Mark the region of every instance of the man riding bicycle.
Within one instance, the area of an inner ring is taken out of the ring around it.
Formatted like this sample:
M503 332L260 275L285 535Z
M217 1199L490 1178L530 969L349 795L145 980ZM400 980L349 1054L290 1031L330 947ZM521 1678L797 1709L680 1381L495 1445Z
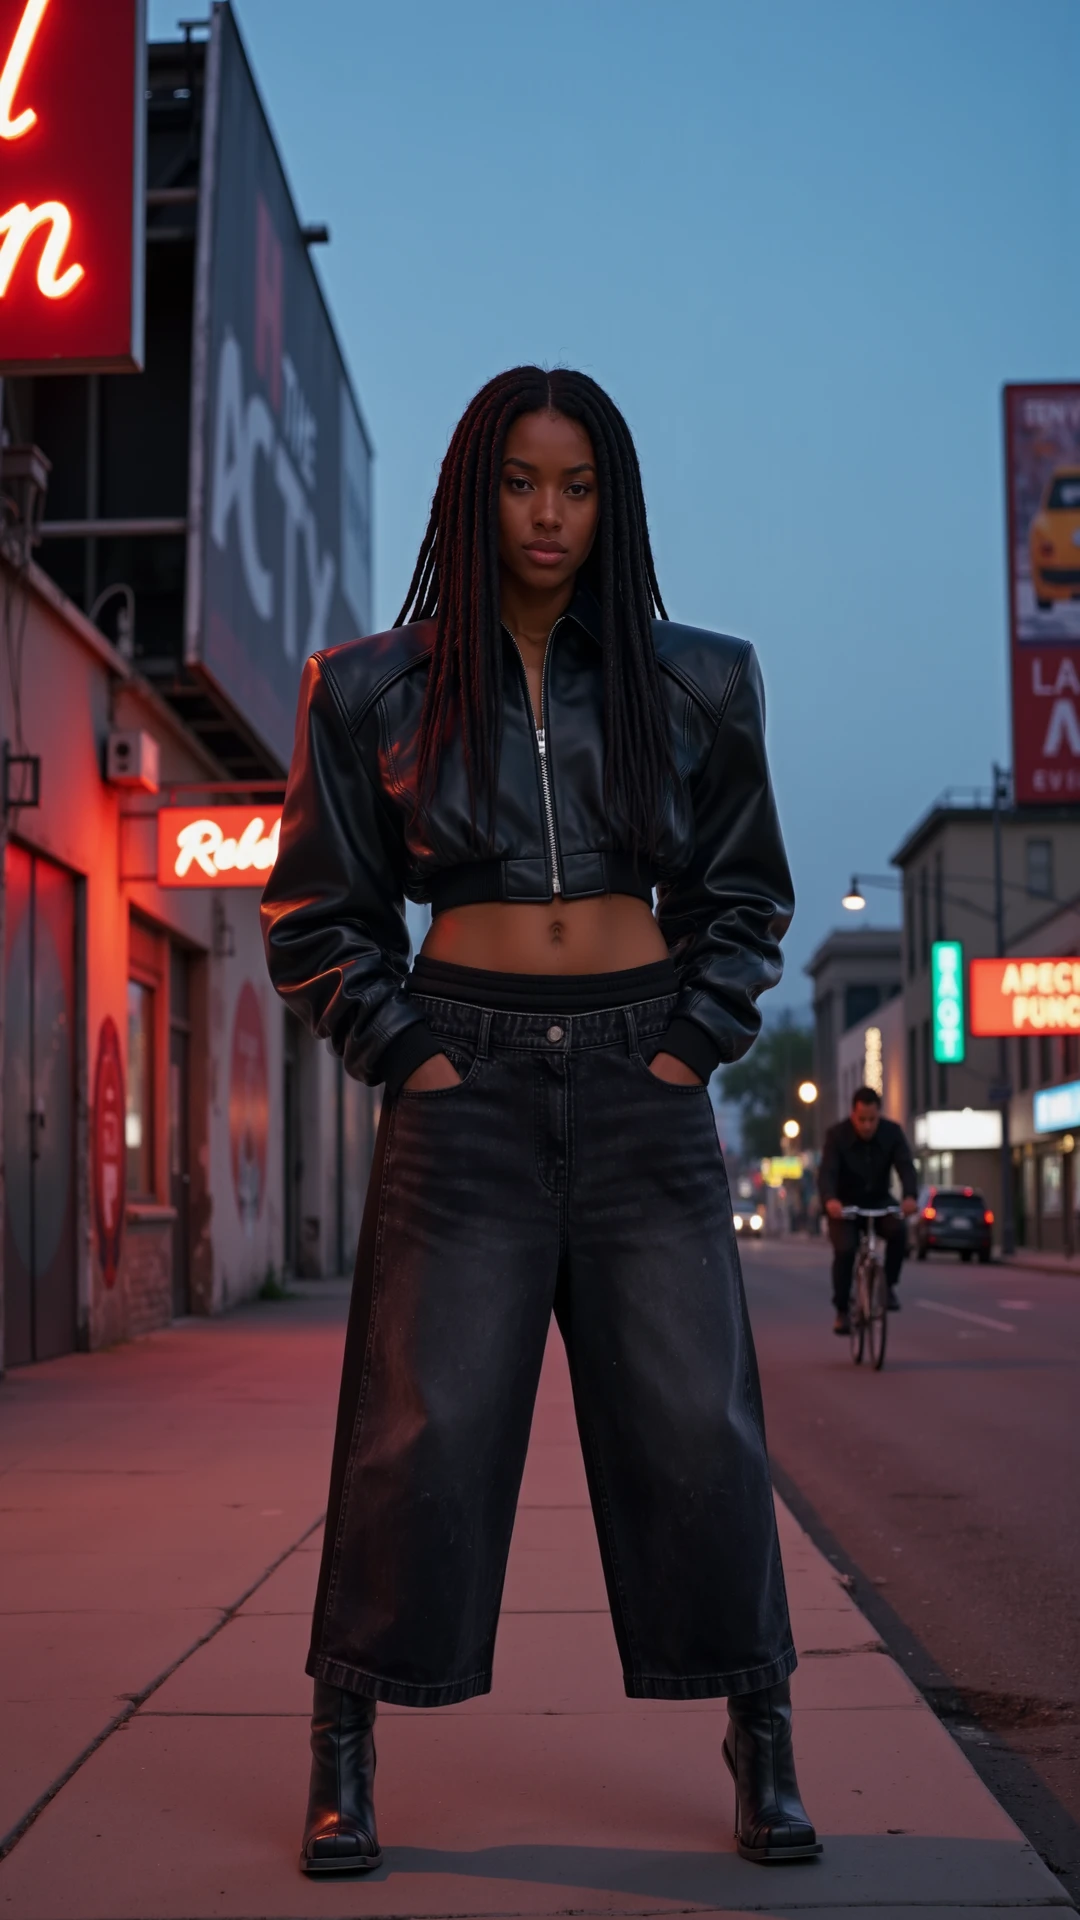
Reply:
M853 1270L859 1241L860 1221L841 1217L845 1207L879 1209L891 1206L890 1175L894 1169L900 1177L903 1195L901 1211L905 1217L916 1211L917 1180L911 1152L902 1127L882 1116L880 1095L864 1085L854 1092L849 1119L833 1125L825 1136L818 1178L819 1192L827 1216L833 1250L832 1283L835 1312L834 1333L844 1336L850 1333L849 1308ZM900 1309L897 1287L905 1251L906 1223L894 1214L880 1220L877 1227L886 1243L885 1268L890 1311Z

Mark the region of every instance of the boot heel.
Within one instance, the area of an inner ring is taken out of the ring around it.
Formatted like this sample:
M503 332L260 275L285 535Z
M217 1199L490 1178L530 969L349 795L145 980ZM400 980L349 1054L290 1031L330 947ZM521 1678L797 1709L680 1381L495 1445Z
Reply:
M737 1851L742 1858L760 1864L787 1864L817 1859L823 1849L802 1803L795 1774L791 1735L790 1690L787 1681L746 1695L728 1697L729 1729L722 1746L723 1757L735 1784L736 1813L735 1832Z
M722 1744L722 1756L735 1788L735 1811L734 1836L738 1845L739 1841L741 1820L737 1770L734 1762L726 1737Z
M383 1858L377 1837L373 1796L376 1759L373 1734L377 1703L316 1681L311 1726L312 1765L308 1809L299 1864L305 1874L355 1874L371 1872L381 1866Z

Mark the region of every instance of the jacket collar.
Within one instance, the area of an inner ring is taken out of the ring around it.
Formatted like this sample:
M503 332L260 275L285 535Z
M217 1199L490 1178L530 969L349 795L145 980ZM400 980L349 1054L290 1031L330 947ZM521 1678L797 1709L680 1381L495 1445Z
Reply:
M566 611L559 619L572 619L598 646L601 640L602 622L599 604L588 588L579 584ZM501 621L502 631L510 637L509 628Z

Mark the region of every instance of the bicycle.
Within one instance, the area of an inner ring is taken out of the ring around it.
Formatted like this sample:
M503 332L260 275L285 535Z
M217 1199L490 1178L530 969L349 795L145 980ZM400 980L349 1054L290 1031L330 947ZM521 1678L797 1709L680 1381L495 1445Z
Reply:
M873 1368L880 1371L884 1363L887 1340L888 1312L887 1287L879 1240L873 1223L879 1218L901 1215L898 1206L876 1209L844 1207L842 1217L846 1219L859 1219L869 1223L860 1238L853 1276L852 1298L849 1313L852 1362L861 1364L869 1335L869 1350Z

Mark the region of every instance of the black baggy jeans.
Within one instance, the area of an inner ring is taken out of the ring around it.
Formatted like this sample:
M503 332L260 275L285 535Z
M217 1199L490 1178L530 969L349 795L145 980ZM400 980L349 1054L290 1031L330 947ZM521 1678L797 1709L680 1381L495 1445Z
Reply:
M438 1092L401 1092L384 1108L360 1243L346 1345L326 1531L307 1672L328 1683L376 1699L421 1707L450 1704L489 1690L501 1593L538 1381L553 1308L567 1349L578 1425L626 1690L630 1696L681 1699L744 1693L786 1678L795 1665L773 1507L759 1385L722 1158L707 1090L661 1083L646 1065L674 1011L671 997L587 1014L515 1013L417 997L464 1080Z

